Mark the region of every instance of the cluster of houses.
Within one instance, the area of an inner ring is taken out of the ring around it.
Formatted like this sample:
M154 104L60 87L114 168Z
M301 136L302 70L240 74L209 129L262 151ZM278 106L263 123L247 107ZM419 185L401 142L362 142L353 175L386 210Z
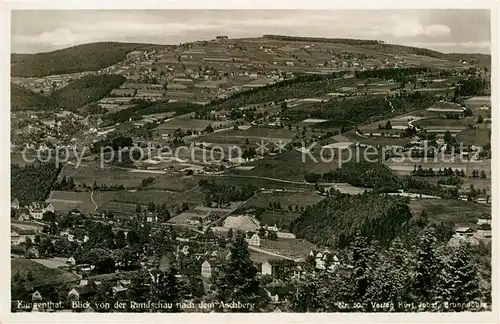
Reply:
M64 148L71 150L78 146L78 132L83 129L89 130L97 127L102 120L94 116L83 117L73 112L67 111L53 112L55 113L39 112L31 112L11 113L11 120L17 124L13 129L12 133L11 144L12 148L28 148L34 150L51 150L55 147Z
M49 212L54 213L54 207L51 203L39 202L33 202L25 207L21 207L18 199L14 198L11 203L11 209L18 211L18 220L22 221L33 220L42 220L45 213Z
M456 229L452 237L448 242L448 246L457 247L460 243L465 242L469 243L472 245L478 245L481 241L490 240L492 235L491 220L491 215L485 215L478 219L477 224L477 228L475 231L469 227L460 227Z
M47 94L55 90L63 88L71 82L80 78L84 76L89 75L95 74L95 72L87 71L88 72L83 72L68 74L54 75L36 78L29 78L13 77L12 80L13 83L28 89L36 93Z

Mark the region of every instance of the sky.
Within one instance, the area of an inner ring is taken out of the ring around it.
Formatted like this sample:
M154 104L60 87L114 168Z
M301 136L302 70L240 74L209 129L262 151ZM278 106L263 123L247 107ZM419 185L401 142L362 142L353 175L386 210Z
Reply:
M490 14L488 10L452 9L454 10L428 9L424 10L225 10L12 10L11 15L11 53L31 53L44 52L91 42L106 41L115 41L169 44L211 39L218 35L226 35L230 37L258 37L264 34L274 34L298 36L370 39L382 40L389 43L428 48L447 53L453 52L490 54Z

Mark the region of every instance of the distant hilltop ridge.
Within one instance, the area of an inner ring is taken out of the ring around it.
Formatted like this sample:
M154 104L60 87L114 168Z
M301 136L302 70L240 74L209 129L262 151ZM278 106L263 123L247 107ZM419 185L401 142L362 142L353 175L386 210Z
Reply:
M87 71L96 71L110 66L125 59L128 53L139 50L143 51L163 49L177 49L179 45L112 42L95 42L70 47L53 51L33 54L11 54L11 77L41 77L50 75L76 73ZM491 55L483 54L442 53L434 50L409 46L389 44L379 40L369 40L342 38L328 38L293 36L263 34L259 37L251 38L231 38L227 36L218 36L213 40L219 43L244 43L249 41L262 40L271 42L291 42L330 43L336 44L336 51L368 52L373 55L398 55L411 54L458 62L464 60L477 63L486 67L491 67ZM211 42L207 40L199 40L201 41L190 42L180 45L192 44L201 44Z
M383 44L386 42L379 40L366 40L360 39L338 38L331 38L313 37L291 36L280 35L264 34L262 38L271 40L288 41L314 42L320 42L337 43L355 45L366 45Z

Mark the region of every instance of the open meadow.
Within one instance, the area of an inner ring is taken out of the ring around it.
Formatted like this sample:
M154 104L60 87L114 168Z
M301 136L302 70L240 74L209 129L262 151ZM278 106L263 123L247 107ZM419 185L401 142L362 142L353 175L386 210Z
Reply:
M264 250L275 253L293 258L305 260L310 252L310 251L319 249L315 245L305 240L301 239L282 239L280 238L276 240L261 239L261 249Z
M296 150L293 150L272 156L268 156L259 160L244 164L246 166L253 166L254 168L250 170L244 170L230 169L227 173L241 175L273 178L299 182L303 182L305 173L325 173L338 168L339 162L336 158L332 158L330 149L323 152L324 160L320 158L320 153L321 147L318 143L313 149L312 153L313 159L307 153L303 153ZM335 150L332 152L335 154Z
M491 209L487 206L472 202L457 200L446 200L423 199L419 200L412 200L409 205L410 209L414 215L419 215L423 209L425 210L430 221L438 222L445 222L454 223L456 227L464 226L473 228L477 228L477 220L484 214L491 214Z
M466 129L461 132L457 134L456 139L460 142L462 142L467 145L471 145L482 146L490 142L491 142L491 129Z
M75 184L85 184L90 186L97 182L97 185L116 186L122 185L126 188L141 188L143 180L150 178L154 179L153 183L149 184L148 188L176 191L184 191L193 187L198 183L193 181L192 177L165 171L157 170L131 169L115 167L108 167L101 168L97 165L92 166L86 165L76 169L72 166L68 166L64 168L63 173L66 177L73 177Z
M162 204L166 204L170 209L177 205L180 206L185 202L190 208L198 205L203 202L204 196L199 187L196 186L183 192L172 192L153 190L144 190L132 192L128 191L122 191L116 192L116 194L113 198L113 202L127 204L139 204L145 206L152 201L157 205Z
M112 200L115 195L115 192L109 191L96 191L91 194L91 192L82 192L60 191L51 191L50 195L47 201L51 203L54 207L55 212L60 213L67 213L74 209L77 209L81 212L86 214L95 211L100 206Z
M258 192L249 200L235 211L235 214L254 213L259 209L258 218L261 223L272 226L272 225L276 225L280 228L287 229L289 225L292 221L300 216L300 207L304 208L315 204L325 198L325 197L313 192L278 192L274 191L269 193L263 192ZM270 209L270 204L277 204L282 208L274 208Z
M399 158L390 158L385 161L386 165L395 172L402 175L409 175L414 170L415 166L421 165L425 169L431 168L435 171L445 168L450 168L453 170L463 170L469 176L473 170L484 171L489 179L491 176L491 160L476 160L468 162L466 161L462 161L457 157L453 160L442 160L431 158L423 159L425 158L412 158L411 161L408 157L403 161Z
M472 109L486 105L491 106L491 97L489 96L474 96L464 101L465 106L470 108Z
M170 119L166 122L160 124L155 128L153 130L153 134L172 134L178 129L187 130L191 130L199 132L204 130L210 124L215 130L229 126L232 122L222 122L200 119L185 118L179 117Z
M226 144L243 145L247 143L252 146L257 146L257 143L261 144L261 141L273 143L281 143L285 144L291 141L295 137L295 132L291 130L271 127L263 127L253 126L244 130L236 130L232 129L203 135L196 138L196 142L204 142L211 143L214 145Z

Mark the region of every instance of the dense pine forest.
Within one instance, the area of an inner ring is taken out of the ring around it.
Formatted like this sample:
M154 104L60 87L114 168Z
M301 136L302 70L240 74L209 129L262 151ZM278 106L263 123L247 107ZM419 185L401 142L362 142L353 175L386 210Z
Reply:
M23 167L16 165L11 165L11 197L18 199L21 205L25 205L34 202L43 201L48 198L51 188L57 177L60 170L52 163L35 163L33 164L28 164Z
M299 218L292 222L291 229L298 237L302 237L316 244L343 248L349 245L358 231L371 240L376 240L385 245L391 242L393 238L401 234L402 227L412 218L406 199L371 193L367 193L360 195L351 195L334 192L331 196L305 211Z

